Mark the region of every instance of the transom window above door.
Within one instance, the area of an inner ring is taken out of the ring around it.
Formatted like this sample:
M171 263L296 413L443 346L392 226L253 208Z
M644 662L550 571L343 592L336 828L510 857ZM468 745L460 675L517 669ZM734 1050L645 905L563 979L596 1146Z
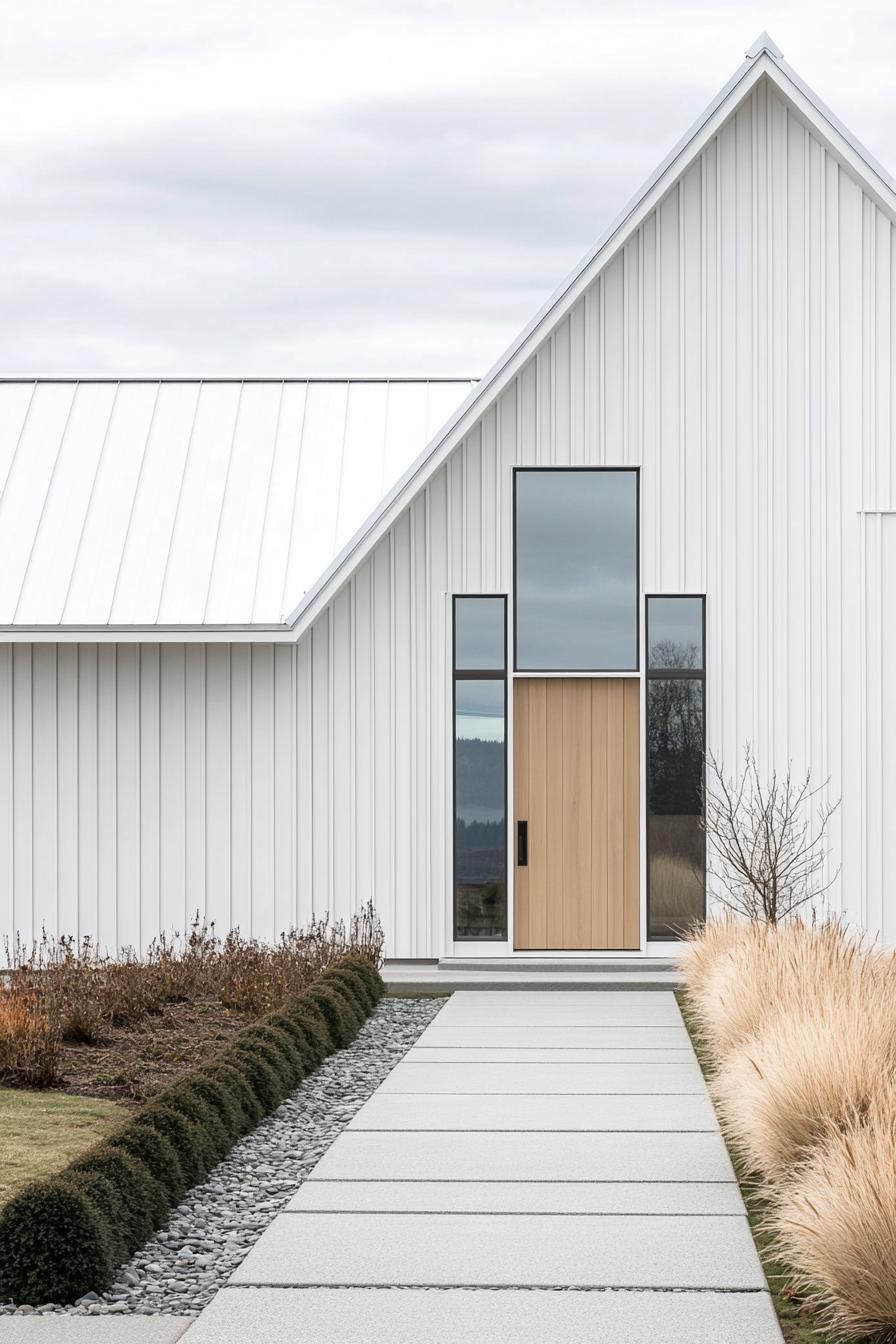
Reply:
M515 472L515 666L518 671L636 671L638 667L638 475L635 469L520 469Z

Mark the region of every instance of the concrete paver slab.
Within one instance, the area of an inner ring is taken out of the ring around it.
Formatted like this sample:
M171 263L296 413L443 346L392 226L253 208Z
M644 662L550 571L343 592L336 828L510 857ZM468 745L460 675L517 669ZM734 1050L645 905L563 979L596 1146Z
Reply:
M420 1047L464 1047L486 1048L493 1047L546 1048L608 1048L637 1046L643 1048L690 1048L690 1040L684 1026L517 1026L513 1025L483 1026L464 1025L440 1026L441 1013L436 1021L425 1029L415 1044Z
M238 1268L231 1282L189 1330L188 1344L281 1344L305 1337L319 1344L366 1344L373 1338L396 1344L480 1344L483 1339L513 1339L515 1344L594 1344L783 1344L737 1186L675 999L669 992L540 991L458 993L355 1118Z
M304 1182L287 1207L290 1211L425 1212L484 1213L527 1213L744 1215L739 1189L731 1182L602 1182L580 1183L519 1182L359 1181L317 1180Z
M690 1048L646 1048L633 1045L605 1049L592 1047L544 1048L497 1047L479 1048L468 1046L448 1047L415 1045L405 1057L411 1062L437 1062L462 1061L535 1063L542 1062L619 1062L624 1061L647 1062L663 1062L686 1061L692 1058Z
M618 1344L780 1344L780 1334L766 1293L655 1293L621 1292L580 1293L404 1289L300 1290L225 1288L190 1331L185 1344L293 1344L300 1339L320 1344L356 1344L373 1340L396 1344L481 1344L486 1340L533 1344L594 1344L598 1340Z
M565 1133L559 1142L555 1134L539 1132L471 1132L461 1142L455 1132L391 1132L345 1131L337 1138L307 1179L363 1180L375 1173L378 1179L387 1180L672 1181L731 1181L735 1179L724 1142L718 1133L628 1132Z
M232 1284L271 1286L420 1286L631 1287L760 1290L765 1286L746 1218L638 1216L526 1215L287 1213L277 1217L232 1275Z
M395 1067L381 1086L381 1092L432 1093L543 1093L690 1094L705 1095L705 1082L696 1060L664 1063L614 1062L586 1063L552 1062L506 1063L487 1062L413 1062L406 1058Z
M673 996L660 993L648 993L644 1002L637 1002L635 994L617 996L607 993L542 993L527 997L502 992L493 997L483 992L481 1004L468 1002L481 996L476 993L454 994L437 1018L440 1026L472 1025L481 1026L517 1025L522 1026L681 1026L682 1020Z
M0 1344L58 1344L173 1344L181 1338L192 1323L190 1318L171 1316L146 1316L116 1314L90 1317L60 1316L17 1316L0 1318Z
M390 1094L378 1090L356 1114L347 1128L354 1130L540 1130L557 1132L575 1130L717 1131L719 1125L707 1095L666 1095L662 1097L635 1095L510 1095Z

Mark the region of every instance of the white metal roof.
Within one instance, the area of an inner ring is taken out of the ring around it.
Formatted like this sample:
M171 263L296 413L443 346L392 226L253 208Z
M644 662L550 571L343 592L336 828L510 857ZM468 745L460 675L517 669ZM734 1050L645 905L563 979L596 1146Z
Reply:
M473 380L69 380L0 382L0 624L22 633L27 627L194 626L279 626L413 462L434 433L470 392Z

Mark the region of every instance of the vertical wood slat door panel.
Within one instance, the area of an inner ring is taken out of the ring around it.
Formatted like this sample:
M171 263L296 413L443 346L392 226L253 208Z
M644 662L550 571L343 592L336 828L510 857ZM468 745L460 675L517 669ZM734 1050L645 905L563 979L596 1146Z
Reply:
M539 764L539 771L546 758L547 730L547 683L543 680L528 682L528 768L527 799L531 794L533 772L531 762L533 757ZM530 869L528 874L529 906L528 945L535 948L547 945L547 914L546 865L542 863ZM529 846L544 856L547 843L547 822L546 809L542 807L534 811L530 810L528 825Z
M626 678L519 678L514 685L514 819L528 822L528 864L515 869L514 942L518 950L636 950L640 944L639 824L639 681Z

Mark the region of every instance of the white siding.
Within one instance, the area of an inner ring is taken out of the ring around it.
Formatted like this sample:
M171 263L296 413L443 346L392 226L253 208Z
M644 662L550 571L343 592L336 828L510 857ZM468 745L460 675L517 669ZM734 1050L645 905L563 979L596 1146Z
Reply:
M896 535L894 230L889 220L765 82L753 93L529 361L296 646L157 646L0 649L0 905L4 928L38 929L41 922L121 940L184 924L194 909L265 936L315 910L344 915L370 895L381 911L392 956L434 956L450 949L450 593L512 589L511 489L513 464L634 464L642 467L642 590L707 592L709 745L731 769L749 738L765 768L791 761L844 796L832 829L832 869L843 864L831 903L896 942L896 842L893 838L896 718L889 692L896 677ZM288 493L307 468L290 457L284 424L267 471ZM345 492L326 509L342 541L356 504ZM233 545L252 573L269 560L243 544L234 515ZM365 472L351 416L343 428L346 460ZM419 434L422 409L407 404L408 435ZM71 406L61 397L42 412L63 421ZM13 486L24 512L33 508L18 477ZM162 598L175 610L178 591L166 583ZM271 487L268 511L282 504L279 484ZM303 587L296 556L284 562ZM191 541L174 523L176 546Z

